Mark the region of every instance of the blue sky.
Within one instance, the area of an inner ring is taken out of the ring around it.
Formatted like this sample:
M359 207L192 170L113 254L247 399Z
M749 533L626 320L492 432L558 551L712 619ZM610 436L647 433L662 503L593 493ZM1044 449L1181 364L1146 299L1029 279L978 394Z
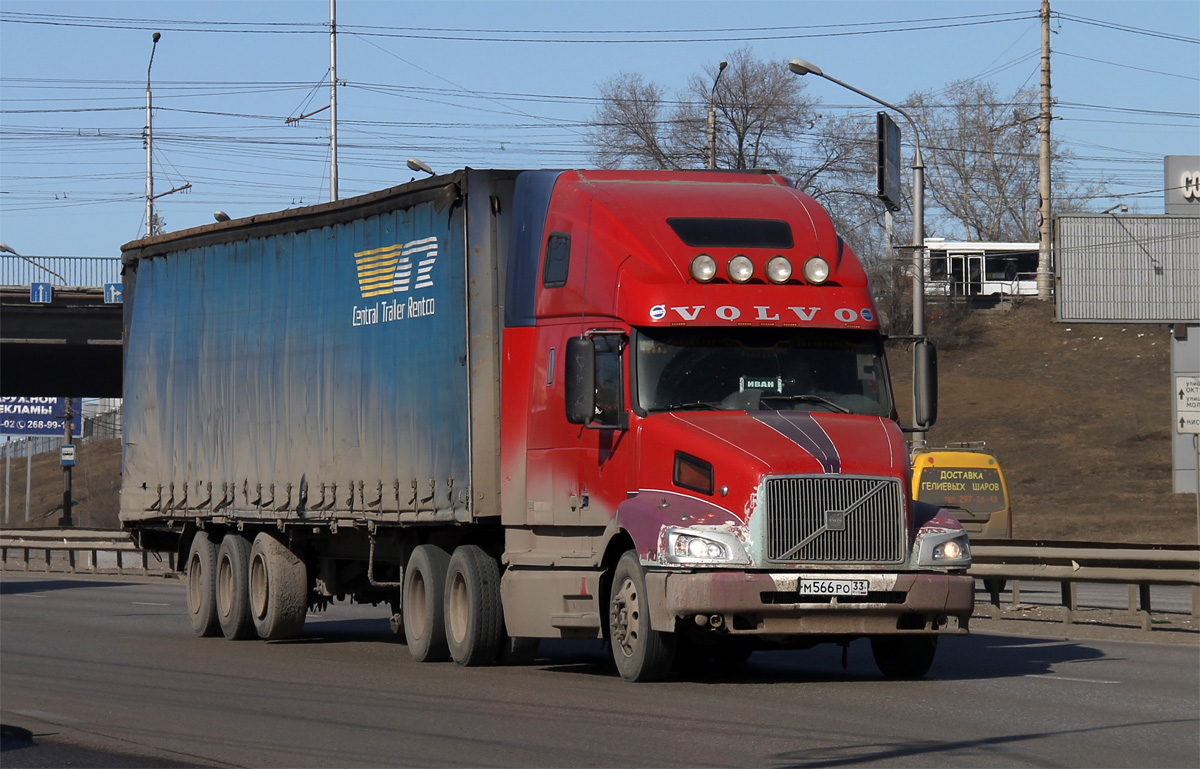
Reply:
M635 71L675 93L689 77L745 45L766 60L808 59L838 78L891 102L962 79L992 80L1003 95L1038 84L1039 1L869 2L820 0L713 2L642 0L638 2L409 2L338 0L339 193L343 198L409 181L405 160L416 155L440 172L467 166L521 168L587 166L585 131L594 111L598 83L622 71ZM156 194L190 183L191 189L155 201L169 231L208 224L218 208L235 218L329 199L328 111L289 127L284 120L328 105L328 0L91 2L5 0L0 7L0 240L27 256L118 256L120 245L141 236L145 228L145 85L153 30L163 33L153 59ZM1106 177L1134 212L1161 213L1164 154L1200 155L1200 4L1192 0L1053 0L1054 135L1081 158L1069 175L1078 180ZM809 77L806 92L822 101L821 112L873 116L876 106L829 82ZM1119 200L1095 201L1099 210Z

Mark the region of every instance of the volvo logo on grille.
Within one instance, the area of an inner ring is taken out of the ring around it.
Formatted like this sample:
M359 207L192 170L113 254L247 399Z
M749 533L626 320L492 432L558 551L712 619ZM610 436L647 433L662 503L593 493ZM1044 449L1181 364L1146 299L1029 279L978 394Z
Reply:
M825 530L830 531L844 531L846 528L846 510L826 510Z

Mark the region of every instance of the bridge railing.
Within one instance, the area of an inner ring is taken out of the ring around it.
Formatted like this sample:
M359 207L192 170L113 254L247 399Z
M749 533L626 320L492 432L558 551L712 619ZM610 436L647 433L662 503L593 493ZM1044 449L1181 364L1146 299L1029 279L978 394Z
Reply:
M25 286L34 283L50 283L56 286L83 286L100 287L107 283L120 283L121 262L119 257L44 256L28 257L5 255L0 260L0 286Z
M108 530L70 529L25 529L0 531L0 569L7 571L18 570L31 571L31 566L44 573L65 572L72 573L89 572L94 574L114 570L118 573L172 573L175 569L175 557L173 553L162 554L138 548L128 535Z

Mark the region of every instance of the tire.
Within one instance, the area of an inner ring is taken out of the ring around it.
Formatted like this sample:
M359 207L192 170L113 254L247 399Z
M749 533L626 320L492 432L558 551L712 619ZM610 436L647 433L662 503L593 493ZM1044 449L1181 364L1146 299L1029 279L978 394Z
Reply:
M298 637L302 633L307 611L307 574L304 562L285 545L267 532L261 532L255 537L250 553L248 580L249 606L253 624L259 637L265 640L284 640Z
M480 666L496 664L504 634L503 616L501 604L499 567L497 561L475 545L462 545L455 550L449 562L445 586L445 635L451 658L458 664L464 666Z
M255 637L256 633L249 609L248 570L251 543L237 532L229 532L224 537L218 550L215 587L217 615L223 636L231 640L240 640Z
M870 637L872 653L877 666L882 674L888 679L919 679L924 677L931 667L936 653L938 637L934 635L885 635Z
M624 680L632 682L645 682L662 680L670 673L676 647L675 634L651 630L649 608L647 603L645 577L635 551L631 550L622 555L615 570L609 600L609 629L612 652L618 671Z
M404 579L402 617L409 650L414 659L419 662L443 661L449 659L443 610L446 579L450 557L443 549L431 545L422 545L415 548L409 560Z
M216 610L215 577L217 569L217 557L218 545L214 543L206 531L197 531L190 546L186 570L187 584L187 602L191 626L198 637L212 637L222 634Z

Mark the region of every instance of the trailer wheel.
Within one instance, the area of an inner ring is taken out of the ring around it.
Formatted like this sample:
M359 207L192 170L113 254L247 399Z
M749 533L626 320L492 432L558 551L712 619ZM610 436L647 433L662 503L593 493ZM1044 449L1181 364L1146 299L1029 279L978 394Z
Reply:
M216 609L222 632L227 639L238 640L255 637L255 630L249 608L248 569L250 542L237 532L229 532L224 537L217 554L216 587Z
M265 530L257 535L251 548L248 581L249 603L253 623L259 637L265 640L278 640L294 638L300 635L303 629L307 608L307 576L304 562L285 545Z
M877 666L885 677L891 679L919 679L925 676L931 667L936 653L938 637L934 635L883 635L870 637L872 653Z
M409 560L404 579L404 599L402 612L404 628L409 650L415 660L419 662L445 661L450 656L447 645L443 612L445 587L449 556L444 550L432 545L421 545L415 548Z
M209 637L219 635L221 631L216 608L215 581L218 545L214 543L206 531L197 531L190 546L187 564L187 599L190 622L195 633L201 637Z
M625 681L642 682L661 680L670 673L676 647L675 634L651 630L645 579L636 551L630 550L623 554L615 569L609 603L609 625L612 653L619 672Z
M500 575L497 561L476 545L462 545L455 550L449 562L445 587L445 624L446 638L451 658L458 664L464 666L494 665L497 661L504 632L500 592Z

